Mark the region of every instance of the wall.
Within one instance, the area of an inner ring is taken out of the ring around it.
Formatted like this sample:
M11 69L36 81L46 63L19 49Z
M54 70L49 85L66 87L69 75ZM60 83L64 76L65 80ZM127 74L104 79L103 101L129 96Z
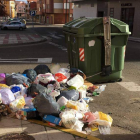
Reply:
M10 5L10 1L6 1L4 2L6 7L5 6L6 13L7 11L8 16L11 16L11 10Z
M98 15L99 10L101 12L103 12L103 16L107 16L108 14L108 6L109 2L99 1L97 3L97 17Z
M91 17L97 17L97 0L93 0L91 1L79 2L75 3L75 5L73 11L73 15L74 19L79 18L82 16ZM93 7L91 7L91 4L95 6Z
M133 1L135 0L127 0L125 1L121 1L123 2L116 1L110 2L108 10L110 10L110 8L114 8L114 18L119 19L120 21L121 17L121 8L133 8L133 7L135 8L134 19L133 28L133 32L132 36L136 37L140 37L140 25L139 27L140 19L140 15L139 17L140 9L140 1L138 0ZM132 3L132 6L121 6L122 3Z
M15 2L14 1L10 1L11 11L11 16L12 18L16 17L15 6Z

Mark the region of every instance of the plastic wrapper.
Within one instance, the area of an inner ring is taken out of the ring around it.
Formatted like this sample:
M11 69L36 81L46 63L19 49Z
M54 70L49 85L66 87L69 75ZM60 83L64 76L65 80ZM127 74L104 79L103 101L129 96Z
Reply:
M0 84L0 89L7 88L11 88L5 84Z
M69 72L70 70L66 68L60 68L59 70L55 75L55 79L60 83L66 83L69 77L70 77L70 73Z
M66 105L67 108L75 109L76 110L86 112L89 110L88 105L83 99L78 100L80 101L73 101L69 100Z
M92 121L97 119L95 115L94 114L90 112L87 112L85 113L84 114L83 122L84 121L89 123L92 122Z
M56 80L55 79L51 73L46 73L44 74L39 74L36 78L35 82L36 84L40 84L46 87L49 83L53 82L53 84Z
M3 88L5 89L0 89L0 91L3 105L4 104L9 104L13 101L15 100L14 94L12 92L9 88Z
M103 86L98 86L98 88L93 91L96 91L98 93L100 93L104 91L106 87L106 85L101 85Z
M33 98L31 97L25 97L25 102L26 106L28 106L30 108L34 107L33 106Z
M94 124L100 125L107 126L111 127L113 120L110 116L101 112L95 112L94 114L97 119L90 122L89 125Z
M102 126L100 125L98 126L100 134L107 135L105 134L110 134L110 127L108 126Z
M71 86L75 87L77 89L81 87L82 85L83 87L84 81L84 80L82 76L78 75L75 76L71 79L68 81L67 82L68 85Z
M5 84L6 83L5 78L5 74L4 73L0 73L0 83Z
M79 92L77 90L71 89L73 90L68 90L60 91L60 96L57 97L57 101L60 97L64 96L66 99L76 101L79 99Z
M23 107L24 109L25 104L25 100L23 96L19 96L17 99L10 103L10 108L15 112L18 110L22 109Z

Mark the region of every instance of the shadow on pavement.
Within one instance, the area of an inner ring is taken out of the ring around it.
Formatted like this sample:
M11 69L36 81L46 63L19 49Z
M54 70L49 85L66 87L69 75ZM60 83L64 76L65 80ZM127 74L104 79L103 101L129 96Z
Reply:
M104 140L140 140L140 134L125 134L119 135L121 134L118 134L114 135L101 135L97 136L99 139Z
M128 41L127 47L126 48L125 61L128 62L135 62L133 61L137 62L135 61L140 61L140 46L139 48L140 43L131 41Z

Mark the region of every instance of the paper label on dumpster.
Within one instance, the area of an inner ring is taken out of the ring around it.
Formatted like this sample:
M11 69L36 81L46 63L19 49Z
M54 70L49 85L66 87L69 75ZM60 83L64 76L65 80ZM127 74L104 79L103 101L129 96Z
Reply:
M88 41L90 42L88 43L89 47L90 47L95 45L95 41L94 40L90 40L92 41Z

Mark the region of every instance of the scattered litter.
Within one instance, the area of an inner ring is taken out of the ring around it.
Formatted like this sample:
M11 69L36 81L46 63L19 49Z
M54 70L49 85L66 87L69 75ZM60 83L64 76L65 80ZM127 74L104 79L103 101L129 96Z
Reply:
M58 125L84 133L89 134L93 131L99 130L100 134L110 134L110 128L112 124L113 120L110 115L100 112L96 111L95 113L91 112L88 103L93 100L93 96L99 96L105 89L107 85L96 86L86 80L86 75L80 70L76 68L70 68L72 69L65 68L61 68L59 64L53 64L50 69L47 65L39 65L32 69L26 69L22 74L18 73L6 74L0 72L0 110L7 105L11 110L11 114L15 114L17 118L22 120L35 119L41 119L47 123L51 126L56 126Z

